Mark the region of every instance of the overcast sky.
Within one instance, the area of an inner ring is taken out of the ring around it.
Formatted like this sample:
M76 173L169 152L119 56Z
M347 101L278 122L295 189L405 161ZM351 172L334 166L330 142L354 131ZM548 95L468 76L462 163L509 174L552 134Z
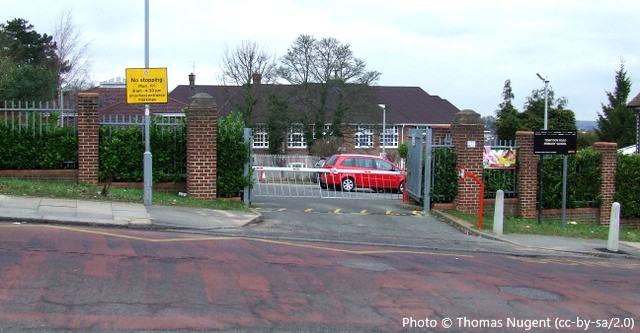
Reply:
M545 86L536 73L548 78L557 97L566 97L578 120L595 120L603 103L607 104L606 91L614 91L614 77L622 58L633 85L630 99L640 92L640 2L619 0L532 1L464 0L433 1L421 0L184 0L178 1L150 0L150 67L168 67L169 91L179 84L188 84L188 74L195 68L197 84L221 84L219 67L225 46L233 49L244 40L253 41L279 58L300 34L310 34L317 38L332 37L350 45L355 56L365 60L368 69L382 72L379 86L419 86L428 93L448 100L460 109L472 109L484 115L495 115L505 81L510 78L515 96L514 104L520 111L531 91ZM23 0L2 2L0 19L3 23L14 18L24 18L40 33L52 34L56 23L65 9L72 12L73 22L79 27L84 41L90 43L93 82L125 76L125 69L144 67L144 0Z

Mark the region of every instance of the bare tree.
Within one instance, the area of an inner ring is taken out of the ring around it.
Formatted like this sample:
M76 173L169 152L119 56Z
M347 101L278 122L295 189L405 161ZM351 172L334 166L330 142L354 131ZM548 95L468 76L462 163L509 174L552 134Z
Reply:
M311 77L314 64L315 45L316 41L312 36L303 34L297 38L284 56L280 60L282 64L277 70L278 75L290 83L298 85L314 82Z
M280 58L281 65L278 69L278 75L292 84L317 83L326 83L334 79L339 79L345 83L357 83L370 85L375 83L381 75L378 71L367 71L364 60L354 57L350 45L342 43L334 38L324 38L317 40L312 36L303 34L297 38L284 56Z
M266 83L273 83L276 79L276 72L275 55L270 54L266 49L262 49L256 42L244 41L232 51L227 47L225 47L221 65L222 69L221 81L225 84L232 83L240 86L245 85L251 85L253 74L261 74L262 80Z
M342 137L341 128L344 117L350 117L352 121L356 110L368 110L363 104L368 101L368 86L375 83L381 75L378 71L367 71L365 62L361 59L355 57L349 44L342 43L334 38L323 38L319 40L312 36L303 34L297 38L284 56L280 58L278 73L282 78L291 84L300 86L295 95L298 107L297 114L303 126L308 144L312 146L314 140L330 136ZM326 131L325 126L330 122L330 130ZM331 94L334 102L330 104Z
M64 91L71 93L76 91L86 89L91 86L90 74L91 66L88 58L89 47L89 43L83 43L80 33L80 29L73 23L72 13L65 9L61 14L54 28L54 32L53 36L57 46L56 53L59 60L57 65L58 83L58 98L62 104Z

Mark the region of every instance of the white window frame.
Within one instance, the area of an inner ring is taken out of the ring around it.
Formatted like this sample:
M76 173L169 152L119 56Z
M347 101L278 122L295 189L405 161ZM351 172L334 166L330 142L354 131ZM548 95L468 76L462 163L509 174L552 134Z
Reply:
M354 148L373 148L373 141L374 143L373 137L374 131L373 126L369 125L358 125L355 132L354 137Z
M384 135L384 139L386 140L384 147L393 148L397 148L398 146L398 126L392 126L385 126L386 135ZM383 145L383 133L381 133L379 137L379 142L381 148Z
M252 148L263 149L269 148L269 135L266 126L257 126L253 128L253 141Z
M292 125L289 130L287 140L287 147L294 149L300 149L307 148L307 143L302 126L300 125Z

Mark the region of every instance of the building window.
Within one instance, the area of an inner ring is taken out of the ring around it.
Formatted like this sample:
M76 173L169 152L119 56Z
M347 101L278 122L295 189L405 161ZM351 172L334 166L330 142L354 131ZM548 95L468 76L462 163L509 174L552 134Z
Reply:
M360 125L356 127L355 137L355 148L373 148L373 127L368 125Z
M307 148L307 143L301 125L293 125L290 129L288 135L288 148Z
M269 148L269 138L268 133L265 126L256 126L253 130L253 143L252 147L255 148L260 148L264 149Z
M380 141L379 143L382 148L383 144L383 138L384 140L384 147L398 148L398 127L396 126L386 126L385 129L385 135L380 134Z

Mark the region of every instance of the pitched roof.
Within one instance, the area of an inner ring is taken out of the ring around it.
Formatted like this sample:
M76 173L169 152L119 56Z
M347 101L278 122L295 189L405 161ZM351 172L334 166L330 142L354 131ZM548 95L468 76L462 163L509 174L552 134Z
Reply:
M633 108L635 108L640 107L640 93L634 97L628 104L627 106Z
M98 93L98 108L101 113L125 114L128 115L144 114L144 104L128 104L126 101L126 87L121 86L115 87L106 87L98 86L85 91ZM170 98L168 103L154 104L150 105L150 110L152 114L163 113L176 113L181 111L188 106L187 104L177 100Z
M359 97L349 98L350 111L343 123L379 123L382 118L382 113L378 104L384 104L386 109L386 121L391 124L451 124L454 114L460 110L448 101L437 96L430 95L418 87L402 87L374 86L367 90L366 86L354 85L347 85L346 89L352 91L358 90L360 94L349 95ZM169 94L170 98L188 104L191 97L198 93L206 93L214 97L220 115L224 116L233 111L237 111L245 103L246 86L196 85L179 85ZM301 96L301 86L287 85L258 84L252 87L257 98L253 119L255 123L266 123L267 100L269 95L275 95L288 98L292 107L303 112L311 106L317 109L318 105L306 104ZM337 105L338 97L334 90L329 89L329 96L327 102L327 119L330 123ZM310 85L308 89L317 89L311 93L318 93L319 85Z

